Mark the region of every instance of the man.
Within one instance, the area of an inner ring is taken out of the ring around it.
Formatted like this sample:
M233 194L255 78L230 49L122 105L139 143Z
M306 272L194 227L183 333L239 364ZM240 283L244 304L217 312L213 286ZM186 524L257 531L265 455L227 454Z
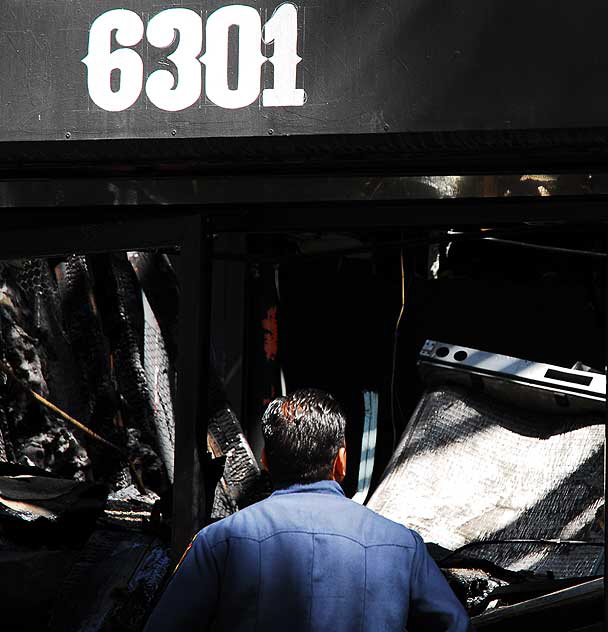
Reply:
M470 629L469 619L416 532L386 519L346 498L340 486L346 472L345 419L336 401L329 395L317 390L301 390L270 402L262 421L265 448L262 459L273 480L276 490L270 497L200 531L148 622L146 632L202 630L280 632L425 631L465 632Z

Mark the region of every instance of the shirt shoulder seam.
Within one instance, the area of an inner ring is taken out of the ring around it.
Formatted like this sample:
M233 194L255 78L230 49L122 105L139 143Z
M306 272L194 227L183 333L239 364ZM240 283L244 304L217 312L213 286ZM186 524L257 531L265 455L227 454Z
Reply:
M292 533L297 534L320 536L329 536L342 538L353 542L364 548L395 547L411 550L416 548L416 544L410 545L395 543L388 543L366 544L354 538L344 534L329 532L322 532L311 530L304 530L289 529L277 531L265 537L258 538L250 536L238 535L230 535L212 544L209 543L209 547L212 549L231 540L247 540L258 543L262 543L279 535Z

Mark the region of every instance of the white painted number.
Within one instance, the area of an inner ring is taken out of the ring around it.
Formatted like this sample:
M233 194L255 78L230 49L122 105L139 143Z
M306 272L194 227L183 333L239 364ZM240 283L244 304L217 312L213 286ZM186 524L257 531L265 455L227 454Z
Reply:
M298 35L297 7L293 4L286 3L279 6L262 30L260 14L254 7L237 4L219 8L208 16L205 31L205 53L201 56L203 44L203 24L201 16L191 9L173 8L159 12L147 23L146 36L149 44L157 48L170 48L177 40L177 48L166 58L175 65L175 72L165 69L155 69L147 78L145 89L149 101L161 110L178 111L192 106L199 100L203 89L203 63L205 71L205 94L211 102L220 107L230 109L243 108L255 102L260 97L262 68L267 60L272 64L274 72L273 87L262 90L262 107L302 106L306 100L304 90L296 87L296 71L301 58L297 55ZM141 95L144 75L143 63L139 54L131 48L142 41L144 30L143 20L135 13L125 9L113 9L99 16L90 27L88 55L82 60L88 69L87 82L90 97L97 106L108 111L122 111L133 105ZM238 58L234 64L229 59L229 40L231 31L238 36ZM274 44L274 52L269 59L261 53L262 42ZM231 87L227 74L235 67L235 84ZM117 44L121 47L113 51L113 32Z
M143 82L143 64L139 55L131 49L121 48L111 52L112 44L112 34L115 30L115 41L121 46L133 46L139 43L143 37L144 27L141 18L133 12L125 9L113 9L99 16L92 24L89 39L89 54L82 60L88 68L88 88L91 99L101 108L108 111L122 111L133 105L140 95ZM120 73L118 90L114 91L111 84L112 74L116 69Z
M170 47L179 33L178 47L168 58L177 68L177 78L169 70L155 70L148 78L146 85L146 93L152 103L161 109L169 111L178 111L193 105L200 97L202 80L200 64L197 59L202 47L202 18L192 10L181 8L172 8L158 14L149 21L146 32L149 43L155 47L164 48Z
M274 68L274 87L264 89L262 96L262 106L300 106L304 104L305 97L303 89L296 89L296 68L301 59L297 54L297 8L292 4L287 3L280 6L264 27L264 39L266 43L274 42L274 54L269 60Z
M205 86L207 97L218 106L231 109L244 107L254 102L259 97L261 80L260 69L266 58L261 55L261 20L258 11L252 7L241 5L233 5L218 9L209 16L206 27L206 51L201 60L206 67ZM238 26L238 76L236 89L230 89L228 85L228 44L229 30L231 26Z

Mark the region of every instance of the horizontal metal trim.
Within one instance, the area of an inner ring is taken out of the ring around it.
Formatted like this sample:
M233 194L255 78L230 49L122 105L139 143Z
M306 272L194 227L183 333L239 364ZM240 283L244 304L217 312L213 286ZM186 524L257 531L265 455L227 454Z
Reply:
M537 380L507 374L495 371L473 367L467 365L457 366L451 363L431 358L425 358L418 361L419 365L427 364L440 366L446 369L462 373L471 374L509 381L518 384L537 387L545 390L562 394L574 394L596 401L606 401L606 396L597 395L588 390L579 389L575 387L555 385Z

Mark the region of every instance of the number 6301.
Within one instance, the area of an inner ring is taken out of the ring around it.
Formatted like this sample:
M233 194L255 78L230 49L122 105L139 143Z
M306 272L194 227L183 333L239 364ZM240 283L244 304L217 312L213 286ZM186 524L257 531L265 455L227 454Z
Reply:
M274 66L274 86L262 91L262 106L302 106L306 100L304 90L296 88L296 68L301 59L297 53L297 9L292 3L281 4L262 28L260 15L255 8L243 5L232 5L219 8L208 16L205 28L205 53L201 56L203 41L203 20L197 12L184 8L169 8L151 18L145 30L148 43L157 48L170 48L179 33L177 48L167 57L177 68L177 76L165 69L157 69L148 76L145 85L146 96L158 108L168 111L178 111L190 107L200 98L202 90L202 63L205 67L205 94L210 101L223 108L235 109L248 106L259 97L261 86L261 66L268 61ZM90 29L88 53L82 61L87 67L88 94L96 105L107 111L124 111L136 102L143 88L144 71L142 58L132 47L140 43L144 35L144 25L140 16L127 9L112 9L96 18ZM230 88L228 81L229 29L238 26L238 68L236 88ZM267 59L261 52L261 41L274 44L273 55ZM112 73L119 72L118 89L112 88ZM112 51L112 33L120 47Z

